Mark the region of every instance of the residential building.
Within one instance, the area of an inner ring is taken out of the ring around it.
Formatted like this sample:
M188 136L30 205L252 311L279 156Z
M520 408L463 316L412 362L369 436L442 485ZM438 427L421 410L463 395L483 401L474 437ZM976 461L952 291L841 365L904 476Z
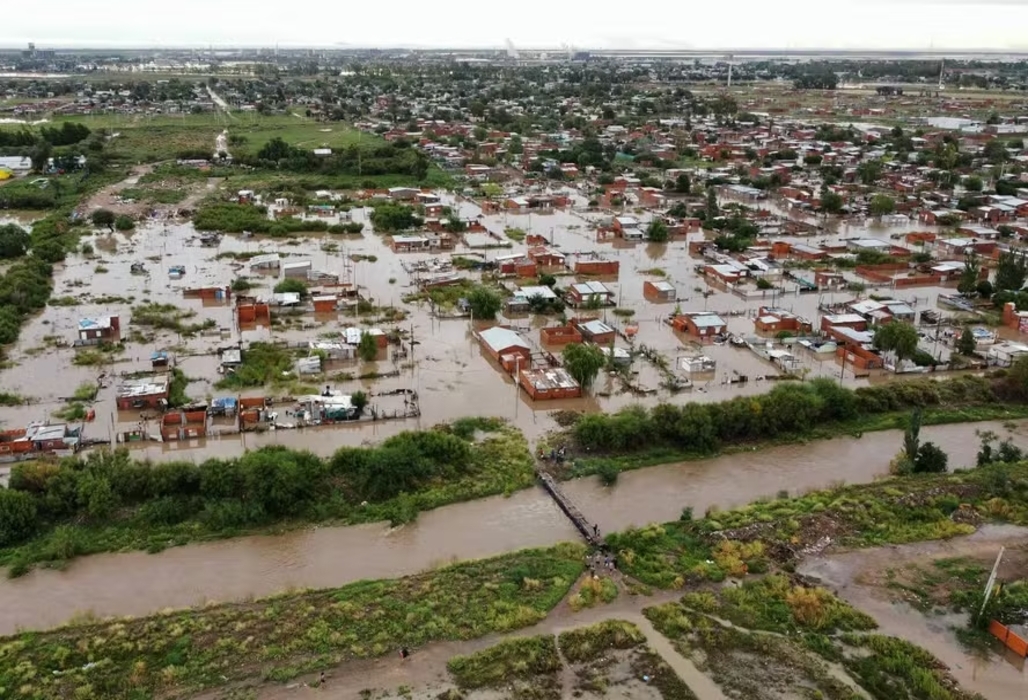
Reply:
M519 384L533 400L552 400L577 398L582 395L582 388L566 369L559 367L549 368L532 368L520 370L518 378Z
M598 345L605 346L609 345L614 342L617 335L615 329L598 319L575 319L571 322L579 331L584 339Z
M569 305L575 307L598 304L604 306L612 304L614 299L614 292L601 282L594 281L572 284L568 289L566 299Z
M812 325L809 321L783 309L768 307L761 307L754 322L756 332L775 334L785 331L797 334L803 334L811 331Z
M531 359L531 345L515 331L501 326L497 326L481 331L475 333L480 344L490 357L502 363L502 358L506 356L516 356L521 358L521 363L528 367Z
M120 336L120 321L117 315L92 318L83 318L78 321L78 335L75 345L94 345L103 342L116 342Z
M670 283L664 280L657 281L644 281L643 288L644 297L651 302L659 303L672 302L676 300L677 294L675 287Z
M161 410L167 407L170 383L167 376L155 377L133 380L127 380L118 387L116 394L116 403L119 410L146 409L152 409Z
M671 324L676 331L697 337L703 340L711 339L725 333L727 329L727 322L715 313L709 312L689 312L672 317Z

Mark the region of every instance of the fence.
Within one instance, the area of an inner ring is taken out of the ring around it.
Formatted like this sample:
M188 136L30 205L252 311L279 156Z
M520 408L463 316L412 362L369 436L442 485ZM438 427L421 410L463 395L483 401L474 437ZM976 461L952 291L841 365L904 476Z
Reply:
M989 632L999 639L1002 642L1013 652L1022 657L1028 657L1028 642L1016 633L996 620L993 620L989 626Z

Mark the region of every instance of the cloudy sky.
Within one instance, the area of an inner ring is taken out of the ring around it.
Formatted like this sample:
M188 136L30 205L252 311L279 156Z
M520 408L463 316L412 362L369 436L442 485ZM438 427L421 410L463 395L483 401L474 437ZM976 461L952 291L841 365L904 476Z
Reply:
M340 0L244 0L48 0L43 4L6 0L0 23L0 47L19 47L32 40L42 47L88 46L279 45L422 46L503 46L508 38L518 47L635 48L896 48L901 49L960 48L1022 49L1028 46L1028 0L738 0L706 2L671 0L642 2L533 0L499 3L465 0L367 2Z

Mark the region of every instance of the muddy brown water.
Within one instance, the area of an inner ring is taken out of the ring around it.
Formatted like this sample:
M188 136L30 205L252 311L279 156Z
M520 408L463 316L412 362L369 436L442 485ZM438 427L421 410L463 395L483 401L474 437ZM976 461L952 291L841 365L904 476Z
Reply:
M454 561L491 556L518 549L576 540L577 532L544 492L536 488L513 494L453 505L422 513L414 523L391 530L384 523L349 527L315 527L275 536L254 536L169 549L159 554L136 552L97 555L74 560L65 571L37 570L15 580L0 579L0 635L21 628L47 628L81 613L103 616L141 615L159 610L264 596L292 588L327 588L362 579L402 576ZM896 430L849 438L785 446L693 462L648 468L622 474L615 488L604 488L593 478L570 481L565 490L588 518L597 523L603 533L678 518L683 507L691 506L699 517L709 506L733 507L786 490L793 494L841 482L861 483L885 472L903 437ZM954 465L972 463L977 446L976 428L1008 433L999 423L925 427L921 439L934 441L949 453ZM1011 435L1018 444L1028 444L1025 424L1019 424Z
M957 639L953 628L966 625L967 615L950 614L926 616L905 603L891 601L882 591L861 583L861 574L872 571L878 572L900 565L908 561L998 552L1000 546L1024 542L1028 534L1028 529L1009 526L986 525L973 535L940 542L930 542L849 552L805 561L799 568L800 573L821 579L844 599L876 620L880 633L905 639L929 651L948 666L955 679L967 690L979 693L989 700L1007 700L1028 697L1028 675L1025 671L1025 660L1014 658L1007 652L997 650L987 654L966 650Z
M598 242L593 231L602 217L583 208L546 214L483 215L476 204L443 193L443 199L499 235L509 226L544 236L565 253L598 251L621 262L619 278L606 281L616 293L619 307L634 309L639 342L657 350L673 368L679 357L703 352L717 360L717 371L683 394L672 395L659 387L660 374L642 358L636 361L638 384L656 391L644 396L634 395L608 377L599 378L594 396L568 402L531 402L478 347L467 319L443 320L432 318L426 305L402 305L402 297L413 290L417 280L403 265L430 258L429 254L395 254L384 237L368 232L357 238L318 234L292 239L225 235L217 248L202 247L191 223L153 221L126 233L97 232L85 240L94 247L95 257L73 255L56 271L54 298L71 297L80 302L74 306L49 306L28 324L10 355L15 365L0 372L0 387L33 399L28 407L0 408L0 423L5 429L51 418L78 384L96 380L101 368L72 366L73 349L54 347L56 341L71 342L79 318L119 313L125 337L134 329L131 307L146 301L172 303L197 314L186 322L214 321L217 328L193 339L166 332L145 343L132 343L106 371L116 375L148 370L151 351L171 350L192 381L187 394L198 399L231 394L213 388L219 377L214 349L236 341L281 340L298 343L357 323L345 314L303 318L308 327L238 329L231 307L182 298L184 288L227 284L248 269L219 253L278 252L290 258L311 260L315 269L330 271L356 284L377 306L399 306L411 314L400 326L418 340L410 360L383 359L372 366L356 364L334 366L331 372L401 371L400 376L376 381L339 382L335 389L382 391L407 388L419 391L422 417L394 424L276 434L175 444L150 443L136 446L142 456L158 460L230 456L266 443L302 446L324 455L339 447L467 415L493 415L510 419L533 440L554 426L548 414L557 409L612 411L639 402L650 406L660 401L712 401L767 391L769 382L755 380L778 370L749 350L728 346L699 346L661 323L675 304L653 304L643 299L643 281L657 279L650 271L659 267L677 290L682 310L706 309L739 315L727 317L730 331L751 336L758 307L773 304L816 321L818 302L832 303L851 298L846 292L799 295L794 284L785 282L786 292L745 298L709 286L694 269L701 261L688 255L684 241L665 245ZM117 433L134 428L139 416L114 411L116 377L97 396L95 421L85 427L86 438L110 440ZM791 241L832 240L853 236L887 237L926 227L911 224L895 226L840 226L811 238L786 237ZM807 376L842 377L847 386L867 385L833 361L798 349L796 353ZM921 309L934 307L941 288L925 288L896 294ZM526 338L541 350L537 328L546 319L522 317L499 320L525 329ZM252 275L256 294L269 293L277 280L276 275ZM455 253L493 258L510 250L472 251L459 246ZM374 401L386 412L403 405L400 399L381 397ZM187 274L179 281L168 278L169 266L184 264ZM131 263L144 262L150 274L130 275ZM746 384L727 384L724 380L739 373L752 379ZM622 323L609 309L599 313L612 325ZM351 262L353 255L375 255L376 262ZM366 221L367 212L356 208L352 218ZM221 183L198 184L200 193ZM257 388L243 395L264 394Z

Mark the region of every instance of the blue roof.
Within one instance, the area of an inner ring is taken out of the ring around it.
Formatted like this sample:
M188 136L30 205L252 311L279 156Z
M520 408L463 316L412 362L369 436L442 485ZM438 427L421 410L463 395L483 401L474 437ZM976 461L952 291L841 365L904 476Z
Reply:
M214 399L211 403L211 407L222 407L226 408L235 407L237 403L237 399L233 397L222 397Z
M154 361L154 360L167 359L169 354L165 351L154 351L151 355L151 360Z

